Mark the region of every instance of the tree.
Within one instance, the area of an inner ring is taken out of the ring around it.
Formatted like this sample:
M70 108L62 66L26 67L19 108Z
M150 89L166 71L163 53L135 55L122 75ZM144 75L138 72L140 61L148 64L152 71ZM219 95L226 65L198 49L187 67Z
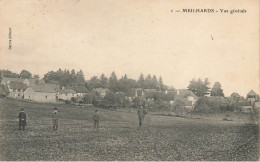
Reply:
M215 82L215 83L211 91L211 96L223 96L224 98L224 94L223 91L221 87L221 84L219 82Z
M191 90L196 96L201 97L207 95L205 94L209 94L209 88L210 90L209 84L210 84L207 78L206 78L204 82L203 83L201 79L198 79L197 81L194 79L191 80L189 86L188 85L188 90Z
M152 86L153 82L152 84L152 78L150 74L145 78L144 83L144 88L146 89L150 89L154 86Z
M102 74L100 77L101 85L102 88L107 88L108 86L108 78L104 75L106 74Z
M20 74L20 77L24 79L27 78L27 79L31 79L32 78L32 74L28 71L26 70L22 70Z
M152 88L154 89L158 89L159 91L160 86L159 88L159 83L156 76L154 75L152 79Z
M101 83L100 79L96 76L94 76L88 81L88 85L90 89L91 90L95 88L100 88L101 87Z
M143 74L140 74L140 76L137 82L137 87L140 88L144 88L144 84L145 80Z
M164 84L163 85L163 80L161 76L159 78L159 87L161 91L162 91L166 90Z
M108 91L106 95L104 96L103 101L103 106L106 106L108 108L113 107L111 108L116 108L117 106L117 97L115 93L111 91Z
M109 81L109 89L115 92L119 91L118 90L118 80L116 75L114 71L113 71L110 76Z
M33 78L34 78L36 83L39 83L39 77L40 79L39 75L34 75Z
M19 74L11 72L12 71L6 70L0 70L0 75L1 73L0 78L1 80L3 77L12 78L18 78L19 76Z

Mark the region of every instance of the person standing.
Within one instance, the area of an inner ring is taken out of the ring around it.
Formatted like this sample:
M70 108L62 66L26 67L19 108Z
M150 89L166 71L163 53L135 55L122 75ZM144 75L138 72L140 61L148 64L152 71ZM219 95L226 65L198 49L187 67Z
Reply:
M21 111L18 116L19 120L19 130L23 130L24 131L25 130L26 122L26 113L24 112L24 108L21 108Z
M147 111L142 107L144 106L140 106L140 108L138 109L138 113L139 125L140 129L141 128L143 124L144 118L147 113Z
M99 128L99 122L100 118L98 112L98 110L95 110L95 114L93 115L94 127L95 128Z
M58 128L58 122L59 116L57 110L57 108L54 108L54 111L52 115L53 126L53 130L56 130L57 132Z

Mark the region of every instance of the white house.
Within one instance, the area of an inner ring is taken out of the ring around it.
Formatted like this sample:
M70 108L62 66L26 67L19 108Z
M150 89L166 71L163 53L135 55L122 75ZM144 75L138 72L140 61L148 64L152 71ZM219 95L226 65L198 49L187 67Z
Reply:
M24 91L26 90L27 86L27 85L21 82L18 82L12 81L10 82L6 85L8 89L9 93L9 95L8 96L13 98L22 99L23 99L24 95Z
M75 91L71 88L62 88L61 92L59 93L58 98L64 100L71 100L72 97L76 97L76 91Z
M54 84L38 84L40 85L36 85L28 87L24 92L24 99L26 99L41 102L57 102L55 101L59 98L58 97L60 90L59 91L59 86Z

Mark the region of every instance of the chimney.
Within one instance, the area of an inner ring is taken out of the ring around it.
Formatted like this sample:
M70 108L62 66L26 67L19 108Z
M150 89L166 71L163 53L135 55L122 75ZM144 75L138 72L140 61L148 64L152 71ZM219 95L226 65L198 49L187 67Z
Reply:
M179 90L177 90L177 95L179 95Z

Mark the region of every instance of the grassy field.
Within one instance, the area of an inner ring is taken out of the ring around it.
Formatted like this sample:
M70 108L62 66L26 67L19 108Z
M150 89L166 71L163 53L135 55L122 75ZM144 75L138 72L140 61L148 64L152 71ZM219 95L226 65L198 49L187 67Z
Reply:
M100 128L97 130L93 128L92 116L96 108L92 107L78 107L62 104L50 104L34 103L0 98L0 125L1 129L0 140L0 160L103 160L244 160L258 160L259 156L259 133L258 126L251 122L220 121L205 119L193 119L176 117L153 115L146 116L145 125L142 129L138 129L138 119L135 113L99 109L101 119ZM21 107L24 107L28 117L26 131L23 132L18 130L18 121L17 117ZM58 132L52 131L52 125L51 116L54 106L58 108L60 116Z

